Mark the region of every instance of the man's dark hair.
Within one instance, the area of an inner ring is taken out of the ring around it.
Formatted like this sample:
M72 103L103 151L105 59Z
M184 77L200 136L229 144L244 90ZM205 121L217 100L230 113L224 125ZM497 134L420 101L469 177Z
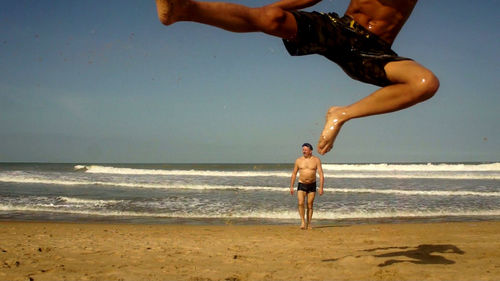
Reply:
M308 143L304 143L302 146L302 147L306 146L307 147L312 151L313 149L312 145Z

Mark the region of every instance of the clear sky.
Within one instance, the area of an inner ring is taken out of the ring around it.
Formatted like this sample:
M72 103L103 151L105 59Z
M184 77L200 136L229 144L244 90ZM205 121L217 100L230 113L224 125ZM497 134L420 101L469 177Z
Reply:
M351 79L335 64L318 55L290 57L279 39L260 34L237 34L194 23L178 23L165 28L157 19L154 1L134 0L78 1L56 0L2 0L0 12L0 162L23 161L95 163L99 162L222 163L289 163L299 156L302 142L310 142L315 146L323 125L325 112L331 105L345 105L357 101L378 88ZM356 162L419 162L500 161L500 41L499 22L500 0L474 1L420 0L392 47L399 55L412 58L435 72L441 83L440 91L431 100L401 112L349 121L343 128L332 151L321 158L323 163ZM325 0L308 10L344 12L349 1ZM259 0L239 0L234 2L255 6L271 3Z

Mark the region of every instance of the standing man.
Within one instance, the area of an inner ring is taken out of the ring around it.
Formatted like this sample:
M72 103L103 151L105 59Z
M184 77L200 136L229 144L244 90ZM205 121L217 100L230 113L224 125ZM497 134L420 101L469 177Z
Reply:
M311 223L313 212L313 204L316 192L316 173L318 173L320 178L320 189L319 194L323 195L324 177L321 162L319 158L312 155L313 148L311 144L305 142L302 146L302 152L303 156L298 158L295 162L294 168L292 174L290 186L290 192L292 196L294 192L294 185L297 172L299 172L299 180L297 193L299 214L301 218L301 229L312 229ZM307 222L305 219L305 201L307 198Z
M182 21L188 21L206 24L234 32L263 32L283 39L286 48L291 55L319 54L339 65L351 78L381 87L371 94L352 104L344 106L331 106L326 114L326 121L318 142L318 152L323 155L330 151L343 124L351 119L392 112L407 108L431 98L439 88L439 80L431 71L410 58L401 57L391 49L392 44L415 6L418 0L351 0L343 17L339 17L336 13L323 13L298 11L320 2L322 0L281 0L265 6L254 8L228 2L204 2L193 0L156 0L158 16L161 22L166 25Z

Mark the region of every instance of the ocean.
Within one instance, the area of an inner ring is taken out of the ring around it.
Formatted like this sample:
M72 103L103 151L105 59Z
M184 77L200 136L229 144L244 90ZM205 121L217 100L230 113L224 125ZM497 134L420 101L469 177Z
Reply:
M297 199L288 192L293 164L52 164L30 163L0 163L0 221L49 221L171 224L298 224ZM325 179L325 192L322 196L316 195L313 222L319 224L395 223L410 221L418 222L500 220L500 163L428 163L390 164L323 164Z

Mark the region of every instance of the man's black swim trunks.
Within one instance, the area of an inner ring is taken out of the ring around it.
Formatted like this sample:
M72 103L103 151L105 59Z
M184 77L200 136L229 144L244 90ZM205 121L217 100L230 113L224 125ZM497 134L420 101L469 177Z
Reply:
M292 11L297 22L298 28L297 36L293 39L289 40L283 40L286 48L290 55L295 56L314 54L319 54L336 63L353 79L383 87L388 85L393 84L387 77L384 68L386 64L393 61L410 60L412 59L398 56L391 48L391 45L367 30L348 16L341 17L340 19L336 13L331 13L327 14L315 12Z
M303 183L299 182L298 185L298 190L303 191L307 192L305 193L316 192L316 182L315 182L308 184Z

